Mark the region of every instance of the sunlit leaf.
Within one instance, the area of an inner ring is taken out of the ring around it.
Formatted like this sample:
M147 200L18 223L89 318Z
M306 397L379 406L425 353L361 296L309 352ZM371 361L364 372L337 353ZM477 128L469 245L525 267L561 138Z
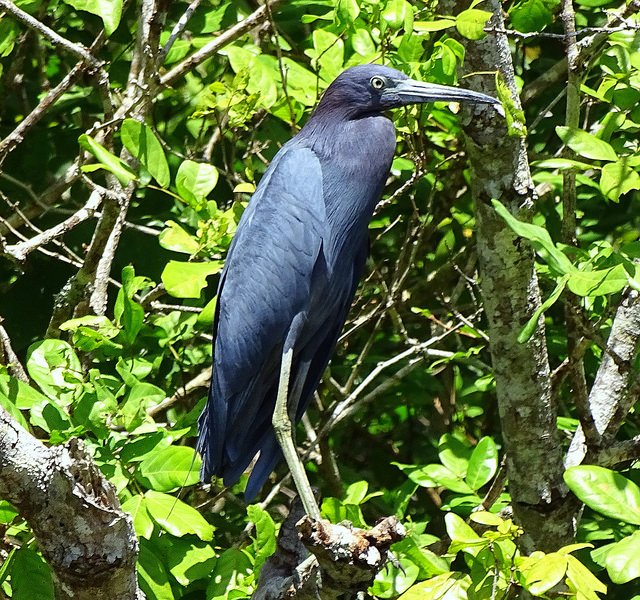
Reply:
M636 484L619 473L599 466L589 465L571 467L564 472L564 480L573 493L584 503L594 510L609 517L640 526L640 489Z
M63 0L68 4L79 10L89 12L101 18L104 24L105 32L110 36L117 28L121 19L123 4L123 0Z
M166 570L163 562L161 558L156 552L152 544L143 539L140 542L137 570L140 587L147 597L156 600L174 600L174 597Z
M402 595L398 600L422 600L429 598L440 600L468 600L468 590L471 585L471 578L467 574L460 573L448 572L437 576L413 586Z
M179 537L189 534L194 534L204 541L209 541L213 539L213 527L202 517L198 511L177 498L166 494L154 491L147 491L145 495L147 509L150 515L157 524L167 532Z
M206 262L195 262L191 263L175 261L169 261L162 274L162 280L168 293L177 298L199 298L201 292L207 285L207 277L217 273L222 269L223 263L215 260Z
M583 130L564 126L557 126L556 131L561 140L570 148L579 155L589 159L609 161L617 161L617 155L610 144Z
M151 454L139 464L136 474L137 479L148 488L158 491L165 492L173 491L185 486L193 485L199 481L199 476L201 461L194 449L186 446L170 446Z
M471 8L463 11L459 13L456 19L456 27L459 33L464 37L471 40L478 40L483 39L486 35L484 29L488 21L491 17L492 13L488 11Z
M491 437L483 437L474 449L469 460L469 464L467 474L465 480L473 490L478 490L491 480L497 471L498 465L498 451L495 443Z
M122 510L130 513L133 519L134 529L137 536L149 539L153 532L154 524L148 513L145 502L147 502L142 494L136 494L122 504Z
M606 164L602 169L599 185L602 192L606 197L615 202L618 202L621 196L632 190L640 190L640 176L634 169L627 165L623 161L619 160L612 163Z
M146 124L134 119L125 119L121 128L121 139L123 144L132 155L140 161L140 162L156 180L160 186L167 187L170 182L170 175L169 168L162 145L152 130Z

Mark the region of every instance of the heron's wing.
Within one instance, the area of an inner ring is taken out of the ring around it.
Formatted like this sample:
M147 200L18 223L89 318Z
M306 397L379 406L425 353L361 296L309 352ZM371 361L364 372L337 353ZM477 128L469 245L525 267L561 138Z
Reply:
M321 255L326 219L322 190L322 173L319 161L311 150L288 143L278 154L262 180L242 218L226 262L218 292L213 378L208 402L200 421L199 449L203 457L202 477L207 480L212 474L225 476L226 483L232 483L252 460L264 435L261 426L267 416L271 420L283 344L294 317L306 310L310 295L314 266Z

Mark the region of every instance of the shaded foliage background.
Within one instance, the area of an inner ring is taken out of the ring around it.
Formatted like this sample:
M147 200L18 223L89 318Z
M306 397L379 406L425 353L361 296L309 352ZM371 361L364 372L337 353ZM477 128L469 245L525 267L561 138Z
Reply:
M203 406L211 361L211 324L217 275L247 199L275 152L304 123L326 85L346 66L381 60L419 79L454 85L495 78L493 73L473 73L457 81L464 58L462 39L482 39L488 15L481 4L455 8L402 0L332 0L273 2L255 27L194 66L188 57L257 9L253 2L202 1L160 62L160 82L149 82L149 114L111 113L124 100L139 14L139 3L22 0L15 3L73 43L89 48L104 65L111 97L86 68L12 149L4 144L13 130L72 69L78 58L5 13L0 20L1 117L0 181L3 246L0 315L12 348L27 371L22 381L5 343L5 367L0 374L0 404L40 438L57 445L80 435L132 515L140 542L139 577L147 598L241 598L251 594L293 491L281 467L263 492L262 503L246 508L241 494L246 478L232 489L197 483L199 462L193 450L197 418ZM323 513L334 522L347 519L361 526L393 513L406 523L411 535L396 548L402 570L389 565L371 589L375 597L505 597L523 586L541 597L562 580L572 597L595 598L604 588L586 569L610 584L609 597L626 598L640 573L638 536L640 493L631 457L625 457L625 478L611 485L624 491L624 499L589 498L587 481L611 481L612 471L575 471L570 486L591 507L582 518L578 542L624 543L619 562L582 545L536 560L518 557L514 543L520 532L505 515L474 517L488 530L478 535L463 522L479 504L495 513L510 503L500 462L502 441L477 272L476 225L461 123L473 117L440 103L396 112L398 150L386 192L371 225L371 259L336 354L298 434L299 444L309 455L307 470L324 495ZM567 445L579 422L569 373L574 360L583 361L587 385L592 386L617 305L627 285L639 286L638 140L640 85L636 8L599 0L577 2L575 20L579 28L611 28L579 34L588 41L582 79L581 133L567 124L564 106L567 83L560 1L527 0L505 3L517 81L521 88L538 201L532 222L541 229L516 230L539 250L538 270L544 299L567 286L578 296L580 355L568 358L564 302L548 304L544 314L559 426ZM107 189L132 193L121 239L112 258L105 311L97 310L83 296L64 317L65 286L83 262L101 210L106 210ZM50 577L26 524L5 501L0 510L4 536L0 577L4 596L26 598L38 572L38 598L53 597ZM562 246L563 168L577 172L577 248ZM77 213L93 192L102 194L103 206L44 244L31 247L28 240ZM162 48L189 4L170 2L160 40ZM633 412L620 428L619 439L632 439L640 432ZM626 21L616 22L604 9L627 12ZM582 276L557 267L567 259Z

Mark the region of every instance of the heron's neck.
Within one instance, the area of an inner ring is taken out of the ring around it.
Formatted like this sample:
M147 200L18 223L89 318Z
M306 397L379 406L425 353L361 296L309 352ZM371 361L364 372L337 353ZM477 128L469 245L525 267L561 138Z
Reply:
M346 166L350 165L357 170L368 170L378 164L385 165L390 161L395 149L395 129L393 123L383 114L372 114L356 118L350 118L333 111L329 114L316 112L298 134L301 142L314 151L322 162L327 160L336 161Z

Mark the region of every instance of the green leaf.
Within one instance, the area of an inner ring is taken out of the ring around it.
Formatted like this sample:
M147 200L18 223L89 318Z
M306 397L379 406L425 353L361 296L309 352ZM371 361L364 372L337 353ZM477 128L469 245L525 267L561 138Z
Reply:
M22 547L15 553L11 567L12 600L53 600L54 596L53 580L49 567L40 555L27 547Z
M345 22L349 23L353 23L356 19L360 13L360 9L357 0L337 0L337 4L336 9L338 14Z
M472 40L478 40L483 39L486 35L484 29L488 21L491 17L492 13L488 11L471 8L463 11L459 13L456 19L456 28L461 35L466 38Z
M210 327L213 323L217 301L217 296L214 296L214 298L206 304L197 318L197 323L205 327Z
M474 491L479 489L489 482L496 473L498 466L498 451L495 443L491 437L483 437L474 449L469 460L469 464L467 474L465 479L468 484Z
M593 575L593 573L578 560L575 556L567 555L567 561L568 565L567 572L567 582L570 589L572 588L579 593L577 597L580 598L599 600L597 593L606 593L607 587Z
M145 503L146 501L144 495L138 494L133 496L122 504L122 510L123 510L131 514L133 521L135 533L139 537L150 539L154 528L154 524L148 513Z
M420 571L419 567L406 557L402 556L398 560L399 565L392 565L389 561L385 566L385 568L376 575L374 582L369 592L376 598L395 598L406 590L415 582L419 575Z
M607 550L606 556L604 564L612 581L617 584L624 584L635 579L640 577L640 531L636 531L631 535L626 537L616 543L606 546Z
M83 165L81 169L85 172L90 172L100 168L104 169L110 172L115 176L123 186L128 184L132 181L137 180L137 175L129 166L88 135L82 134L78 139L80 146L95 156L95 158L99 161L99 165Z
M403 26L408 11L412 11L411 7L406 0L389 0L386 4L382 13L382 17L390 27L397 29Z
M250 520L255 526L255 534L252 545L255 557L255 569L257 570L261 567L265 560L275 552L276 548L276 525L269 513L257 505L251 505L247 507L247 513Z
M163 248L176 252L180 252L191 255L195 254L200 248L200 244L198 244L198 240L174 221L167 221L167 227L160 234L158 240Z
M132 299L144 284L146 278L140 277L136 277L134 269L130 264L122 269L122 288L119 290L114 309L114 315L118 323L123 329L123 336L124 340L127 345L132 345L136 339L142 327L144 319L144 308Z
M474 492L464 480L457 476L444 466L439 464L430 464L412 473L408 476L416 483L424 487L430 487L443 486L455 492L469 494ZM430 483L435 483L435 486Z
M553 13L551 9L557 3L553 2L547 3L542 0L525 0L512 7L509 11L509 16L514 29L521 32L526 33L542 30L553 22Z
M134 119L125 119L121 128L121 139L123 144L132 155L140 161L140 162L155 179L161 187L167 187L170 182L170 175L169 168L162 145L152 130L142 122Z
M127 395L126 400L120 405L120 415L121 425L125 427L128 431L132 431L142 424L145 420L150 419L147 415L147 410L151 407L158 404L164 400L166 396L163 390L152 384L144 382L136 382Z
M619 292L627 286L629 280L629 276L623 264L619 264L609 268L592 271L574 271L569 275L568 284L569 289L575 294L579 296L590 297L600 296Z
M140 542L137 570L140 587L145 594L146 598L156 600L174 600L174 597L166 570L163 562L150 543L143 539Z
M519 236L529 240L534 248L551 268L560 274L570 273L576 270L567 256L559 250L553 242L548 232L543 228L539 226L521 221L512 216L510 212L498 201L492 199L492 203L498 215L502 217L513 231Z
M438 448L438 453L441 463L458 477L462 479L466 476L469 464L469 460L472 450L469 443L461 441L457 436L450 434L444 434L439 441Z
M12 522L19 514L17 510L8 502L4 500L0 500L0 523L4 524L8 524Z
M200 163L189 160L185 160L181 164L176 175L176 185L178 192L183 199L194 208L198 209L198 207L215 187L218 180L218 171L213 165L206 163Z
M80 361L72 348L67 342L57 339L47 339L31 345L27 351L27 358L26 367L30 376L47 396L55 402L64 405L69 404L81 392L83 377L83 371Z
M621 196L632 190L636 190L640 189L640 175L633 169L625 164L621 159L617 161L606 165L602 169L599 185L602 192L606 197L615 202L618 202Z
M558 281L555 288L551 294L535 311L527 323L518 336L517 341L522 344L528 342L533 335L537 327L541 315L555 304L566 286L569 275L563 275Z
M472 582L470 577L466 574L454 572L448 572L419 583L413 586L402 595L398 600L424 600L428 599L439 600L468 600L469 597L468 592Z
M444 18L433 21L416 21L413 26L415 31L419 33L422 32L435 32L447 29L456 25L456 20Z
M162 492L171 492L182 487L196 484L199 480L199 475L201 460L193 448L185 446L171 446L152 453L140 463L136 475L137 480L148 488Z
M197 540L181 538L176 539L173 537L167 559L167 565L170 572L180 585L185 587L198 580L209 580L211 573L215 566L216 560L216 554L211 544L205 543Z
M375 45L368 30L365 28L358 28L353 35L350 36L349 40L355 52L364 57L369 57L375 53Z
M368 485L368 481L359 481L349 485L349 486L345 494L344 503L347 504L354 504L359 505L363 503L367 497Z
M201 515L198 511L177 498L160 492L148 491L145 495L147 509L150 515L159 526L169 533L178 537L190 534L194 534L204 541L212 541L214 528Z
M175 261L170 261L165 267L161 277L162 280L168 293L177 298L199 298L201 292L207 285L207 277L217 273L222 269L223 265L222 261L215 260L206 262L197 262L190 263Z
M229 548L221 554L211 575L210 581L206 591L206 600L225 600L233 598L246 598L249 594L229 596L228 592L232 591L242 591L247 592L250 590L249 586L245 581L252 571L252 564L248 555L240 549L234 548Z
M522 570L524 578L524 587L531 593L536 596L540 596L544 594L563 580L567 571L568 561L567 556L560 555L559 553L551 553L553 554L544 555L538 560L530 558L527 567Z
M593 165L565 158L551 158L542 160L534 161L530 164L538 168L547 169L577 169L583 171L594 169Z
M576 466L566 470L564 474L564 480L573 493L585 504L594 510L606 516L628 523L640 525L640 489L635 483L616 472L608 469L596 466Z
M310 53L314 59L314 63L319 65L321 74L324 79L329 82L333 80L343 70L344 56L344 44L343 40L331 32L321 29L315 29L312 34L314 48Z
M566 145L579 155L593 160L616 161L617 156L611 145L591 134L580 129L563 126L557 126L556 132L565 145Z
M497 71L495 77L497 97L500 101L504 114L507 126L508 135L512 137L523 138L527 137L526 118L524 112L519 103L514 100L510 89L499 71Z
M82 10L96 15L102 19L107 36L110 36L117 28L121 19L123 4L123 0L63 0L68 4L78 10Z
M445 522L447 533L451 541L449 552L454 554L461 550L475 556L482 548L490 543L488 539L480 537L463 519L453 512L448 512L445 516Z
M473 522L488 526L494 527L498 527L502 526L505 522L501 517L496 514L486 511L482 510L471 513L470 518Z

